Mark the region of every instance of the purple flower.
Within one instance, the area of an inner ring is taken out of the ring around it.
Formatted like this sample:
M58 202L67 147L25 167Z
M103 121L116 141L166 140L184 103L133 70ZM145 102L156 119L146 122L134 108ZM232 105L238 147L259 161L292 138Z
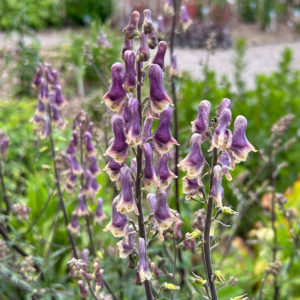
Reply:
M140 237L139 239L138 246L138 256L139 258L137 266L137 270L139 274L141 282L143 282L146 280L150 280L152 276L152 275L146 260L146 243L144 239Z
M166 192L158 188L156 194L157 201L154 215L155 223L157 227L160 240L163 241L164 239L163 233L171 227L175 219L174 218L168 205L168 200Z
M5 160L6 158L8 148L9 144L9 137L7 136L6 135L1 129L0 131L0 160Z
M177 55L175 54L173 54L172 57L170 70L170 74L171 76L175 76L179 75L179 73L177 63Z
M172 16L174 15L174 13L173 0L166 0L166 2L164 6L164 11L167 15Z
M113 141L107 150L105 154L105 155L109 155L110 157L114 159L114 161L120 164L124 163L127 159L128 155L128 145L126 142L126 138L124 130L125 124L125 122L122 116L118 114L115 114L112 119L112 124L114 135Z
M76 212L77 216L84 216L88 215L89 212L88 211L86 204L84 195L80 193L78 196L78 205L76 209Z
M163 273L162 270L159 269L154 262L151 262L151 267L154 274L157 279L161 277Z
M128 50L127 50L124 55L125 69L125 73L123 82L123 86L124 90L128 93L132 93L135 92L136 88L136 77L135 60L135 56L134 51Z
M132 158L130 166L130 168L133 174L134 178L136 178L137 172L137 163L136 158Z
M68 147L66 151L67 154L74 155L76 152L76 147L78 144L78 135L76 130L73 130L73 136L69 143Z
M91 186L91 194L93 198L98 191L99 191L100 187L97 180L97 177L92 177Z
M94 154L88 157L88 158L90 166L90 168L89 168L93 176L95 176L99 174L100 172L100 170L98 166L97 158L96 154Z
M96 151L95 147L93 146L92 135L88 130L86 133L85 131L84 138L85 140L84 141L85 143L87 156L91 156L95 155Z
M85 196L88 196L92 194L91 186L92 176L91 172L89 170L85 170L84 175L84 181L83 192Z
M111 220L104 229L104 231L110 231L114 237L121 237L125 235L127 227L127 216L118 212L117 209L117 207L120 196L118 196L113 200L112 207L112 215Z
M94 264L94 275L96 286L96 290L98 289L102 290L104 285L103 279L104 269L100 269L99 263L97 262L95 263Z
M127 227L127 232L124 238L117 243L117 244L119 251L119 255L121 258L125 258L133 252L135 248L135 244L134 242L137 234L134 230L132 226L131 225Z
M205 134L209 127L209 116L211 105L209 101L205 100L201 101L198 107L198 116L196 120L192 122L192 131L195 133L199 133L202 137L204 142L205 138L206 140L206 136Z
M41 85L41 81L43 74L43 66L40 62L36 71L36 75L33 83L36 87L39 87Z
M74 211L72 214L71 221L68 225L68 230L69 230L74 234L78 235L80 232L80 224L78 220L77 214Z
M197 252L196 251L196 240L194 238L190 238L190 233L186 233L185 236L183 243L183 249L185 250L189 250L193 253Z
M99 33L98 37L97 38L97 45L102 48L107 49L111 48L111 45L107 39L107 37L105 33L101 30Z
M210 196L214 198L215 198L218 207L221 208L223 207L222 203L222 199L224 194L224 190L222 186L222 176L223 178L222 168L218 165L216 165L213 170L213 180L210 192Z
M151 108L154 114L159 114L164 110L170 105L174 105L172 101L167 94L164 88L163 83L163 74L162 70L159 65L155 64L151 64L149 68L150 91L150 97L151 101L150 102Z
M183 28L183 32L184 30L185 32L192 23L192 21L189 16L188 13L187 9L185 5L182 5L181 8L180 12L181 20Z
M132 147L133 147L140 144L141 142L141 128L139 112L139 103L137 99L135 98L131 98L128 104L130 112L130 119L128 127L128 131L126 141L126 143Z
M178 165L178 167L182 168L182 170L187 172L187 178L191 179L197 177L201 175L205 164L206 162L204 158L201 150L202 138L200 134L196 133L194 133L191 138L190 143L190 149L188 154L186 158L181 161Z
M95 213L95 222L99 224L101 224L106 217L105 213L103 211L103 202L102 198L99 197L97 201L97 205Z
M38 104L36 108L35 114L40 117L43 117L46 113L46 108L44 104L41 100L38 100Z
M148 34L142 32L140 38L140 48L139 46L137 54L138 56L138 60L142 62L148 61L150 57L150 54L148 42Z
M143 12L144 17L143 24L142 28L144 33L146 34L150 34L153 30L153 25L151 17L151 13L150 9L145 9Z
M153 117L151 116L147 116L144 123L143 133L142 142L145 143L148 139L152 137L152 131Z
M232 140L232 135L231 131L227 128L230 124L232 120L231 113L230 109L225 108L222 112L220 116L218 125L215 130L212 140L212 143L210 148L209 151L213 150L213 148L216 148L224 152L225 151L230 147Z
M61 91L61 86L57 84L57 85L54 86L55 92L55 104L59 107L61 108L62 107L66 105L66 101L63 97Z
M237 116L234 123L234 127L232 141L229 151L229 153L232 157L232 167L233 169L235 163L238 163L242 161L246 161L248 155L250 151L256 152L257 151L254 147L248 140L245 133L247 125L247 121L245 117L240 115L238 116Z
M129 106L128 102L130 101L126 101L123 106L123 110L122 115L124 119L125 123L125 130L126 134L128 132L128 128L130 123L131 115ZM133 98L132 97L132 94L128 94L129 99Z
M155 213L156 206L157 200L156 195L152 193L149 193L147 196L147 201L150 207L150 213L153 214Z
M148 45L150 49L155 49L156 45L157 47L158 41L157 36L155 31L154 29L151 31L152 32L148 34Z
M226 109L230 109L231 107L231 100L227 98L224 98L221 103L219 111L219 116L220 116L222 112Z
M157 51L152 61L153 64L156 64L160 66L163 71L165 68L164 64L164 60L167 48L167 43L164 41L160 41L162 42L159 42Z
M65 121L62 117L60 112L56 104L52 103L51 102L50 108L51 106L51 115L53 122L57 127L57 128L62 129L65 125Z
M188 200L192 198L198 197L198 196L202 198L203 196L202 190L203 186L202 182L200 178L193 178L191 179L187 177L184 177L183 180L183 192L186 196L184 198Z
M111 181L117 181L120 177L120 171L123 165L116 162L111 158L110 159L108 163L105 167L104 169L107 173L109 176Z
M133 39L129 39L125 36L124 40L124 44L121 52L121 56L123 59L124 61L125 53L128 50L132 51L130 50L133 50Z
M146 189L146 190L150 191L152 187L158 186L159 183L157 177L155 169L153 159L154 161L154 156L153 151L151 145L147 143L143 145L144 155L145 159L144 160L144 171L143 182Z
M69 164L71 168L73 174L77 175L82 173L82 170L80 164L79 164L75 155L68 154L67 156Z
M84 283L83 280L79 280L78 283L78 284L80 291L80 297L82 298L86 298L88 296L88 292L87 288Z
M225 175L227 179L227 180L231 181L232 179L232 177L229 172L229 169L231 169L231 161L228 151L224 152L220 155L219 155L218 159L218 163L220 163L222 167L222 171Z
M162 16L158 16L158 24L157 31L160 37L161 36L163 35L165 30L164 25L164 20Z
M136 215L139 215L138 209L136 203L133 192L134 183L131 176L131 171L129 167L125 166L124 165L121 169L120 181L121 185L121 191L119 200L116 207L118 212L123 213L121 214L128 213L134 211Z
M171 149L174 144L179 145L177 141L172 137L170 129L170 126L172 118L172 110L169 106L160 114L159 123L156 131L153 136L153 141L156 151L161 155L170 152Z
M48 90L46 80L43 78L41 78L40 83L40 92L39 99L43 102L47 102L48 100Z
M140 15L138 11L133 11L131 15L131 17L129 23L123 30L124 33L127 39L133 39L135 35L136 37L138 34L138 23Z
M53 84L54 82L54 77L52 75L52 70L49 64L48 66L46 66L44 70L45 72L46 78L48 82L49 83Z
M168 169L168 156L169 155L165 154L162 156L158 156L157 159L157 169L156 167L158 177L160 182L160 187L164 189L168 188L168 187L171 183L174 177L175 179L176 177L176 175Z
M174 225L173 224L174 229L173 227L174 235L175 239L180 239L182 238L182 234L181 229L184 223L180 218L179 214L178 212L178 217L177 217L175 222L173 223ZM177 211L176 212L177 214Z
M124 103L126 94L124 90L122 85L125 71L124 65L118 62L113 64L111 68L112 76L112 84L107 93L103 96L102 100L107 106L109 108L113 111L120 111L123 104Z

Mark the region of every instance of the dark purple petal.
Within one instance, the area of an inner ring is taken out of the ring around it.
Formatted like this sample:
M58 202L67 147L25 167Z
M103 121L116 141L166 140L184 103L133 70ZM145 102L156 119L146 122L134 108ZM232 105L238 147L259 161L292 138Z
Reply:
M148 34L148 45L150 49L155 49L158 43L158 41L156 33L154 29L151 31L152 32Z
M155 212L157 200L156 195L152 193L149 193L147 196L147 201L150 207L150 213L154 214Z
M88 130L86 133L85 131L84 138L85 140L84 141L86 148L87 155L90 156L94 155L96 152L94 145L93 147L92 135Z
M208 129L209 125L209 116L211 105L209 101L205 100L201 101L198 107L198 116L196 120L192 122L192 129L194 133L198 133L202 135L203 140L207 139L206 138L205 134Z
M168 169L168 156L169 155L165 154L162 156L157 158L157 169L156 167L158 177L160 182L160 187L166 189L171 183L174 177L175 179L176 177L176 175Z
M41 85L41 81L43 74L43 67L41 63L40 62L36 71L36 75L33 83L36 87L39 87Z
M103 223L102 222L106 217L106 216L103 211L103 202L102 198L98 198L97 203L97 205L95 213L95 221L99 224Z
M148 34L146 34L143 32L142 31L140 38L140 46L137 53L138 53L138 57L139 61L144 62L149 60L150 56L150 52L148 42Z
M134 251L135 247L135 245L134 241L137 234L134 230L132 226L128 226L126 235L122 240L117 243L119 250L119 254L121 258L125 258Z
M126 38L131 39L133 39L138 33L138 23L140 15L138 11L133 11L131 15L131 17L129 23L123 30L124 34L125 34Z
M67 156L69 163L70 166L72 170L72 173L76 175L77 174L81 174L82 172L82 170L75 155L69 154Z
M164 61L167 48L167 43L164 41L160 41L162 42L159 42L157 51L152 61L153 64L156 64L160 66L163 71L165 68Z
M138 250L138 254L139 260L137 266L137 270L139 274L141 282L143 282L146 280L150 280L152 275L147 263L146 258L146 243L144 239L140 237L138 245L139 245Z
M77 214L74 211L72 214L71 221L68 225L68 229L73 233L75 234L79 234L80 230L80 224L78 220Z
M108 163L104 169L106 171L109 176L111 181L117 181L119 179L120 175L120 171L123 165L116 162L111 158L110 159Z
M183 192L186 196L185 195L185 199L189 200L189 199L197 197L203 197L203 195L202 191L203 185L200 178L193 178L191 179L187 177L184 177L183 180Z
M133 39L128 39L125 35L124 43L121 53L122 58L124 59L125 55L125 52L128 50L133 50Z
M84 216L88 215L88 210L85 202L85 198L83 194L80 193L78 196L78 205L76 209L76 214L79 216Z
M226 109L230 109L231 107L231 100L227 98L224 98L221 103L219 111L219 116L220 116L222 112Z
M154 156L152 148L150 144L148 143L143 145L144 157L145 157L144 162L143 182L146 189L149 190L153 187L158 186L158 181L154 165Z
M100 170L98 166L98 162L96 154L94 154L88 157L88 158L90 166L90 168L89 168L91 172L94 176L100 173Z
M136 88L136 75L135 60L135 56L134 51L128 50L127 50L124 55L125 69L125 73L124 77L123 86L124 90L128 93L132 93L135 92Z

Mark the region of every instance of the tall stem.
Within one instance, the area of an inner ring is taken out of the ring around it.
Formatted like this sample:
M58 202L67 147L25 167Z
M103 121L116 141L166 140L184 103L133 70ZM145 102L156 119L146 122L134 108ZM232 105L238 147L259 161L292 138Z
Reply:
M63 198L63 196L60 183L60 176L56 163L56 156L55 147L52 130L52 119L50 106L49 103L47 109L48 107L49 123L49 137L50 141L51 155L53 163L53 166L56 184L57 191L59 200L60 206L63 212L64 222L67 227L69 223L68 219L67 212ZM73 253L74 257L78 259L75 242L72 235L69 230L67 230L69 239Z
M215 284L213 278L213 274L211 256L210 234L212 218L213 204L214 201L212 196L211 195L211 191L213 180L214 173L213 172L214 166L216 165L217 161L217 149L214 149L211 170L210 182L209 193L207 208L205 221L204 236L204 247L203 245L204 253L205 263L207 274L207 279L209 286L212 300L217 300L218 298Z
M0 160L0 179L1 183L2 193L3 200L6 206L5 214L8 215L10 211L10 204L8 198L6 187L4 180L4 176L2 168L2 163Z
M135 186L135 191L138 210L139 214L138 218L139 230L139 236L144 239L147 247L146 233L145 229L143 212L142 201L141 181L142 173L142 158L143 154L141 146L137 146L136 156L137 166L137 170ZM140 124L142 127L142 105L141 107L142 99L142 95L141 91L142 85L142 76L141 63L138 59L137 64L137 81L138 79L137 88L137 98L139 102L139 112ZM144 280L144 284L147 300L152 300L151 284L149 280ZM147 257L147 252L146 256Z
M178 252L177 248L176 239L173 233L173 240L174 254L173 271L173 275L172 282L174 286L175 284L176 274L176 270L177 256L177 252ZM171 300L175 299L174 298L174 290L172 291Z

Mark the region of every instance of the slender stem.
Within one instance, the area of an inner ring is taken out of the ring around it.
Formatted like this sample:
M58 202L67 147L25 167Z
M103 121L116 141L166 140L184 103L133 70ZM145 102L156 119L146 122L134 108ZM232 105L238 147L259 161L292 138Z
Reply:
M142 173L142 158L143 154L141 146L137 146L137 153L136 157L137 165L137 172L135 186L135 191L138 210L139 214L138 218L139 230L139 236L144 239L147 247L146 233L145 229L143 212L142 201L141 181ZM141 63L138 59L137 64L137 78L138 82L137 87L137 98L139 102L139 111L140 123L142 127L142 108L141 104L142 98L141 90L142 86L142 76ZM151 284L149 280L144 280L144 284L147 300L152 300ZM147 253L146 256L147 258Z
M88 281L86 281L89 289L92 295L95 300L99 300L92 287L90 282Z
M56 184L57 191L59 200L60 206L63 212L64 221L66 226L69 224L67 212L63 198L63 196L60 183L60 176L56 163L56 156L55 147L52 130L52 119L50 106L48 103L48 114L50 119L49 124L49 137L50 141L51 155L53 163L53 166ZM72 235L69 230L67 230L69 239L73 253L74 257L78 259L75 242Z
M173 239L174 255L173 271L173 275L172 282L174 286L175 284L176 275L176 271L177 255L178 253L177 248L176 239L173 233ZM172 290L171 300L175 299L174 298L174 290Z
M107 282L103 279L103 283L106 289L108 290L111 295L113 299L113 300L117 300L117 298L113 291L112 290Z
M263 279L262 283L260 287L259 295L258 300L262 300L264 286L267 278L269 274L270 273L266 272Z
M2 192L3 200L6 206L5 214L8 215L10 211L10 205L7 193L6 186L4 180L4 176L2 168L2 163L0 160L0 177Z
M205 221L204 236L204 255L207 274L207 278L208 284L210 288L211 296L212 300L217 300L218 298L215 284L213 278L213 274L211 256L210 234L211 226L211 222L213 207L213 203L214 201L212 196L211 195L211 191L214 173L213 175L213 169L217 162L217 149L214 149L211 170L210 185L210 189L208 201Z

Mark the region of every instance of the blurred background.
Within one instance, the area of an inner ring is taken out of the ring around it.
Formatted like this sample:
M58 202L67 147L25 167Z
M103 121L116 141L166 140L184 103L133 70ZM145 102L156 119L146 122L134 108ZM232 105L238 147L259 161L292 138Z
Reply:
M232 175L234 180L224 186L226 203L239 212L239 217L224 221L237 224L229 228L219 228L218 235L228 242L214 253L214 261L222 261L225 278L238 278L238 282L220 290L220 299L228 299L233 295L247 293L251 299L256 299L266 269L270 262L273 236L270 220L271 204L270 193L275 192L287 201L277 205L279 253L279 258L283 265L279 278L282 289L282 299L300 299L300 262L299 251L300 229L299 220L300 198L300 160L300 0L189 0L184 2L192 22L186 30L181 29L179 16L175 36L175 52L177 56L176 88L178 97L180 157L184 156L188 150L187 141L190 135L190 122L196 118L198 103L205 98L217 106L225 96L232 100L233 118L240 113L248 117L247 137L259 152L251 154L246 163L238 165ZM66 238L65 229L57 225L56 203L50 202L46 211L31 230L31 224L40 213L42 203L47 202L51 178L47 142L40 142L33 135L32 117L36 103L37 92L31 86L39 62L49 62L58 70L63 93L69 103L63 114L69 119L69 129L57 135L59 152L65 150L71 132L70 128L72 117L84 108L95 123L99 153L103 151L105 106L99 102L110 83L110 66L117 61L121 61L120 54L123 43L122 28L126 25L132 10L151 9L154 24L158 29L160 16L163 28L159 38L169 42L172 17L164 12L165 1L159 0L21 0L0 0L0 129L5 131L10 138L10 149L6 166L6 180L10 198L31 208L28 220L17 218L11 220L12 232L20 239L26 237L22 243L42 265L47 265L49 284L72 293L72 297L78 297L77 288L68 278L67 262L70 258L65 251ZM95 228L95 232L107 250L103 250L110 259L104 262L107 276L116 291L121 284L127 288L129 268L116 257L110 257L113 253L110 234L102 234L102 228ZM268 158L274 124L288 114L295 116L278 136L279 142L273 163L276 169L275 186L270 184ZM198 203L185 201L181 193L185 233L192 230L194 213L201 208ZM104 210L109 215L114 191L104 174L100 174L98 179L103 187L98 196L103 197L105 205ZM0 280L0 295L8 295L6 299L21 299L11 282ZM120 295L120 299L140 299L138 288L129 282L128 288ZM184 262L188 267L200 265L200 256L184 253ZM83 233L79 239L81 249L88 246L87 234ZM170 67L165 72L165 85L170 94ZM4 258L0 259L0 276L8 267ZM68 196L70 214L75 205L76 197ZM264 289L272 291L271 277ZM174 193L170 190L170 202L174 204ZM60 299L70 299L70 294L62 294ZM263 299L272 299L267 290ZM169 67L170 57L167 53L166 62Z

